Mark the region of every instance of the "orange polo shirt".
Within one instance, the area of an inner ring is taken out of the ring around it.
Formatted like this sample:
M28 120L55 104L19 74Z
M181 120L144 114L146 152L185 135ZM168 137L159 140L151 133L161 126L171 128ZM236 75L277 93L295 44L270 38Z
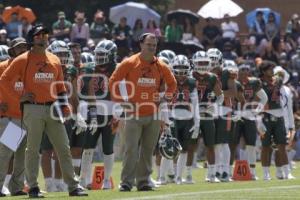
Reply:
M1 117L2 116L15 118L20 119L21 117L20 105L19 100L23 90L23 84L20 80L20 77L16 76L15 76L9 85L5 85L5 87L9 89L14 91L16 95L11 96L10 94L5 93L1 93L0 98L0 102L2 103L6 103L8 106L8 110L5 112L4 113L0 112ZM0 77L7 68L13 60L12 57L11 59L4 61L0 63Z
M20 79L24 84L24 93L32 92L35 96L34 101L38 103L51 102L55 101L57 98L57 94L67 91L63 82L63 74L61 65L58 57L51 53L47 51L43 54L36 54L28 51L15 58L8 67L3 73L0 79L0 88L3 93L1 94L7 94L13 96L17 94L15 92L10 90L5 87L6 85L10 85L12 81L15 77L20 77Z
M168 66L158 59L154 57L154 62L150 63L144 60L140 56L140 52L126 59L122 62L119 65L113 73L109 81L109 86L111 94L112 99L119 102L123 100L120 95L119 87L118 86L120 81L124 79L132 84L126 84L126 86L128 97L128 101L134 104L139 106L135 114L141 116L148 116L153 114L157 112L157 106L152 106L157 104L161 84L167 84L166 96L172 94L176 91L177 84L176 80ZM148 103L150 105L145 105Z

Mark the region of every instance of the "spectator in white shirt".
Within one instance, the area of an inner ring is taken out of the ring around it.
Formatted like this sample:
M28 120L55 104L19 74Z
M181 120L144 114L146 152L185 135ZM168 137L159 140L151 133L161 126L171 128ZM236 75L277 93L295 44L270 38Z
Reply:
M221 25L222 34L222 38L223 44L224 44L229 41L234 45L234 50L235 48L237 52L240 56L241 54L240 43L237 38L237 34L239 31L239 27L237 23L231 20L230 16L227 14L225 14L224 17L224 21Z

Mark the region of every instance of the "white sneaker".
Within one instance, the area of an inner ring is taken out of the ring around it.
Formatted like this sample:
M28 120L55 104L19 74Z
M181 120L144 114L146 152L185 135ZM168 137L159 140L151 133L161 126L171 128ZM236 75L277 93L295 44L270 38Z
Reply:
M195 182L193 180L191 175L188 175L184 181L182 181L186 184L195 184Z
M158 184L161 185L166 185L167 183L166 178L164 177L160 177L158 181Z
M176 177L175 183L178 185L181 185L182 183L182 178L180 177Z
M211 175L209 178L209 181L207 182L214 183L220 183L221 182L215 175Z
M263 180L268 181L270 181L272 178L271 179L270 174L264 174L264 176ZM277 178L278 178L278 177L277 176Z
M150 177L148 181L148 185L153 188L157 188L160 187L159 184L159 182L154 180Z
M102 187L102 190L107 190L112 189L112 186L110 180L104 179Z
M252 174L251 177L251 179L255 181L260 179L254 174Z
M10 195L11 194L9 190L6 186L3 185L2 190L1 192L6 195Z
M55 184L53 182L49 184L45 184L45 188L46 192L49 192L47 193L52 192L57 192L58 190Z
M288 180L292 180L296 179L290 172L286 178Z

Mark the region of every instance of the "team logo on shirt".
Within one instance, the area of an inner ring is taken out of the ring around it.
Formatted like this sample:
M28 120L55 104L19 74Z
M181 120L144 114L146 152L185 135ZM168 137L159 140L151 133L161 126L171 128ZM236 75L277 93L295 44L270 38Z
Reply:
M15 82L14 86L14 90L18 92L21 92L22 91L24 86L23 83L24 82L18 81L16 82Z
M45 68L46 69L48 65L48 62L41 61L41 62L36 63L37 69L38 67L38 73L37 71L34 75L34 78L35 82L50 82L54 81L54 73L46 72Z
M35 82L50 82L54 81L54 75L53 73L37 72L36 74L35 72L34 80L35 78Z
M138 86L147 87L151 87L156 86L156 79L154 78L139 78L137 84Z

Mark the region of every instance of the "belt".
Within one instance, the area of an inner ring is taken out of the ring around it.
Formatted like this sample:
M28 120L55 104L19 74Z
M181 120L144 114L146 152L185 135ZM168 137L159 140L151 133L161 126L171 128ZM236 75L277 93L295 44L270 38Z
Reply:
M37 105L42 105L46 106L47 105L51 106L54 102L53 101L49 102L30 102L26 101L28 102L24 102L24 104L28 104Z

